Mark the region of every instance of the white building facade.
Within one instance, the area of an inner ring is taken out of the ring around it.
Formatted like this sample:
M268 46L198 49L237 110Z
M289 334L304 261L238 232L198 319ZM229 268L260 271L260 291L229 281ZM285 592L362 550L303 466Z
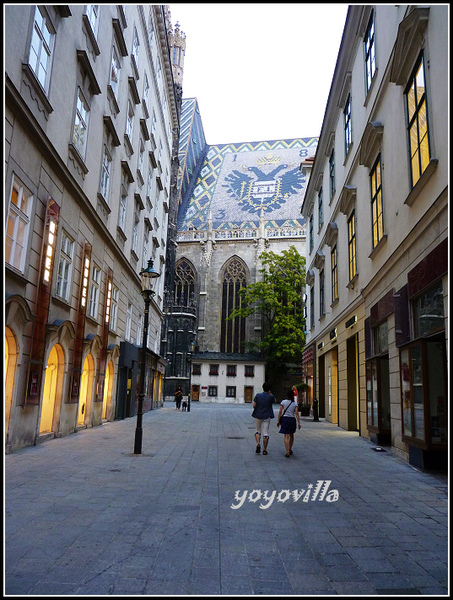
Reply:
M377 443L391 445L392 451L421 468L445 467L447 452L447 354L448 226L448 6L353 5L349 9L316 154L301 211L307 222L307 337L303 368L307 382L312 385L321 416L345 429L353 430Z
M166 10L163 5L8 5L5 9L5 333L6 362L5 393L5 442L8 451L110 420L135 415L136 384L145 310L139 274L151 258L160 273L149 315L145 410L161 402L165 362L159 355L173 139L178 133L178 118L167 33Z

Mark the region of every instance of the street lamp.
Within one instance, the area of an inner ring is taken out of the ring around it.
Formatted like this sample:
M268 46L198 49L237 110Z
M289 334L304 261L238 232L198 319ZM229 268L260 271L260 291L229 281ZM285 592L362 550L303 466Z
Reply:
M140 272L142 287L141 293L145 303L143 336L141 354L139 389L137 408L137 419L135 435L134 454L141 454L142 448L142 436L143 432L142 428L143 402L145 394L145 379L146 357L149 317L149 308L150 302L154 293L153 289L156 278L161 275L153 267L153 260L149 259L147 267Z

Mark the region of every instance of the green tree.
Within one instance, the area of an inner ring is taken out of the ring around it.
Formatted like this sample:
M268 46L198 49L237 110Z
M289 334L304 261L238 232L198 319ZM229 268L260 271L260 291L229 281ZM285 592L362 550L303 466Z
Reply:
M261 254L262 267L260 270L261 280L240 290L241 306L233 311L226 320L231 320L239 316L246 317L256 314L261 315L263 323L263 336L260 342L247 344L249 350L260 350L266 358L269 373L271 376L285 370L285 365L289 363L300 364L302 359L302 351L305 341L305 324L302 295L305 283L305 258L298 253L296 247L292 246L280 254L269 251Z

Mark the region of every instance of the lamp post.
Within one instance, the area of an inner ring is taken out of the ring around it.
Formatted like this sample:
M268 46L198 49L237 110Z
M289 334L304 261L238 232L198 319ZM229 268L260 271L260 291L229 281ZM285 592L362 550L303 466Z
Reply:
M141 454L142 450L142 438L143 432L142 428L143 402L145 394L145 381L146 357L149 317L149 308L150 302L154 293L153 289L156 278L160 276L160 273L153 269L153 260L149 259L147 267L140 272L142 284L142 291L141 293L145 303L143 336L141 353L139 391L137 407L137 420L135 434L134 454Z

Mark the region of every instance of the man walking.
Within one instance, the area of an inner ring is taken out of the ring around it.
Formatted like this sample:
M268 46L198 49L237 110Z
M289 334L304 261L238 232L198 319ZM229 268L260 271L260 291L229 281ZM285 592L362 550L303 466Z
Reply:
M273 404L275 400L274 396L270 393L270 385L268 382L264 382L262 387L264 391L256 394L253 403L253 411L252 415L255 419L256 433L255 431L256 447L256 452L258 455L261 451L260 438L263 437L263 455L267 455L267 449L269 438L269 429L270 419L274 417Z

